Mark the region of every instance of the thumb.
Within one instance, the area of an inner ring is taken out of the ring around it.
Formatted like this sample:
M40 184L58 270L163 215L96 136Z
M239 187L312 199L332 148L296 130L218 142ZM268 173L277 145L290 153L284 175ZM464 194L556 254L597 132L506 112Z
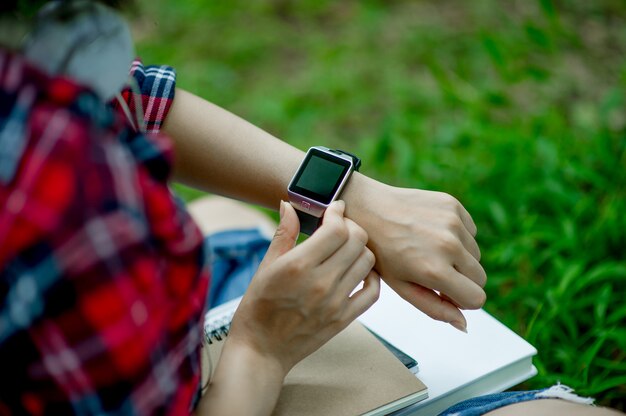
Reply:
M264 261L273 261L293 248L296 244L299 233L300 226L298 218L294 208L287 202L281 201L280 212L280 221L272 241L264 258Z

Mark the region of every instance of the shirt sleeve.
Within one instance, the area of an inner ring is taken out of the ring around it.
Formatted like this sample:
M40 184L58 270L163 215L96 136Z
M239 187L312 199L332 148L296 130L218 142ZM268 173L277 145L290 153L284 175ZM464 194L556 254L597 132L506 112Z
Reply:
M131 113L126 115L131 118L133 125L137 119L142 120L146 133L158 133L168 113L174 98L176 81L176 73L173 67L167 66L146 66L139 60L134 60L130 70L130 85L122 91L122 96ZM119 103L114 103L115 107L119 108Z

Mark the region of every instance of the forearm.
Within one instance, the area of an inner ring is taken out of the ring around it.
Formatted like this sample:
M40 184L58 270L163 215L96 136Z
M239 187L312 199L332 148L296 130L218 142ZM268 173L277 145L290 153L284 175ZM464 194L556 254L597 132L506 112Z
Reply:
M164 125L164 131L172 137L175 143L175 179L193 187L276 209L280 200L285 200L287 196L286 189L291 176L296 169L303 156L302 152L233 114L192 94L179 89Z
M190 186L234 198L277 209L280 200L287 200L287 185L305 155L302 151L286 143L235 115L205 100L183 90L178 89L171 109L165 121L163 129L175 141L175 179ZM357 217L357 208L361 205L359 189L376 182L356 173L341 197L347 201L347 215Z
M197 416L210 415L269 415L274 409L281 389L285 374L283 369L278 362L268 358L259 356L255 351L246 346L232 343L227 341L221 355L207 392L203 395L196 412Z

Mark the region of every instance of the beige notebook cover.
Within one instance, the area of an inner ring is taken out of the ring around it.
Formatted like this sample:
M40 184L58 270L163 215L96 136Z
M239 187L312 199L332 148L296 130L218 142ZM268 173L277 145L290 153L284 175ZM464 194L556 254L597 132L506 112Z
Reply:
M274 415L321 415L325 416L342 415L383 415L424 399L428 396L426 386L358 322L354 322L347 328L318 350L294 367L286 378ZM223 342L217 341L207 346L214 366L218 359ZM203 358L203 367L207 369L206 353Z

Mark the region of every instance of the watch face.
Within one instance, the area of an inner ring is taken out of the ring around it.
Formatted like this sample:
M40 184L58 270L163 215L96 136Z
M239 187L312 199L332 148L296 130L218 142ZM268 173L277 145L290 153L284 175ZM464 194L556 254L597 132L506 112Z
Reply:
M343 180L350 170L351 164L349 161L336 156L331 155L317 149L311 149L305 158L291 183L290 190L304 196L324 204L329 204L332 200Z

